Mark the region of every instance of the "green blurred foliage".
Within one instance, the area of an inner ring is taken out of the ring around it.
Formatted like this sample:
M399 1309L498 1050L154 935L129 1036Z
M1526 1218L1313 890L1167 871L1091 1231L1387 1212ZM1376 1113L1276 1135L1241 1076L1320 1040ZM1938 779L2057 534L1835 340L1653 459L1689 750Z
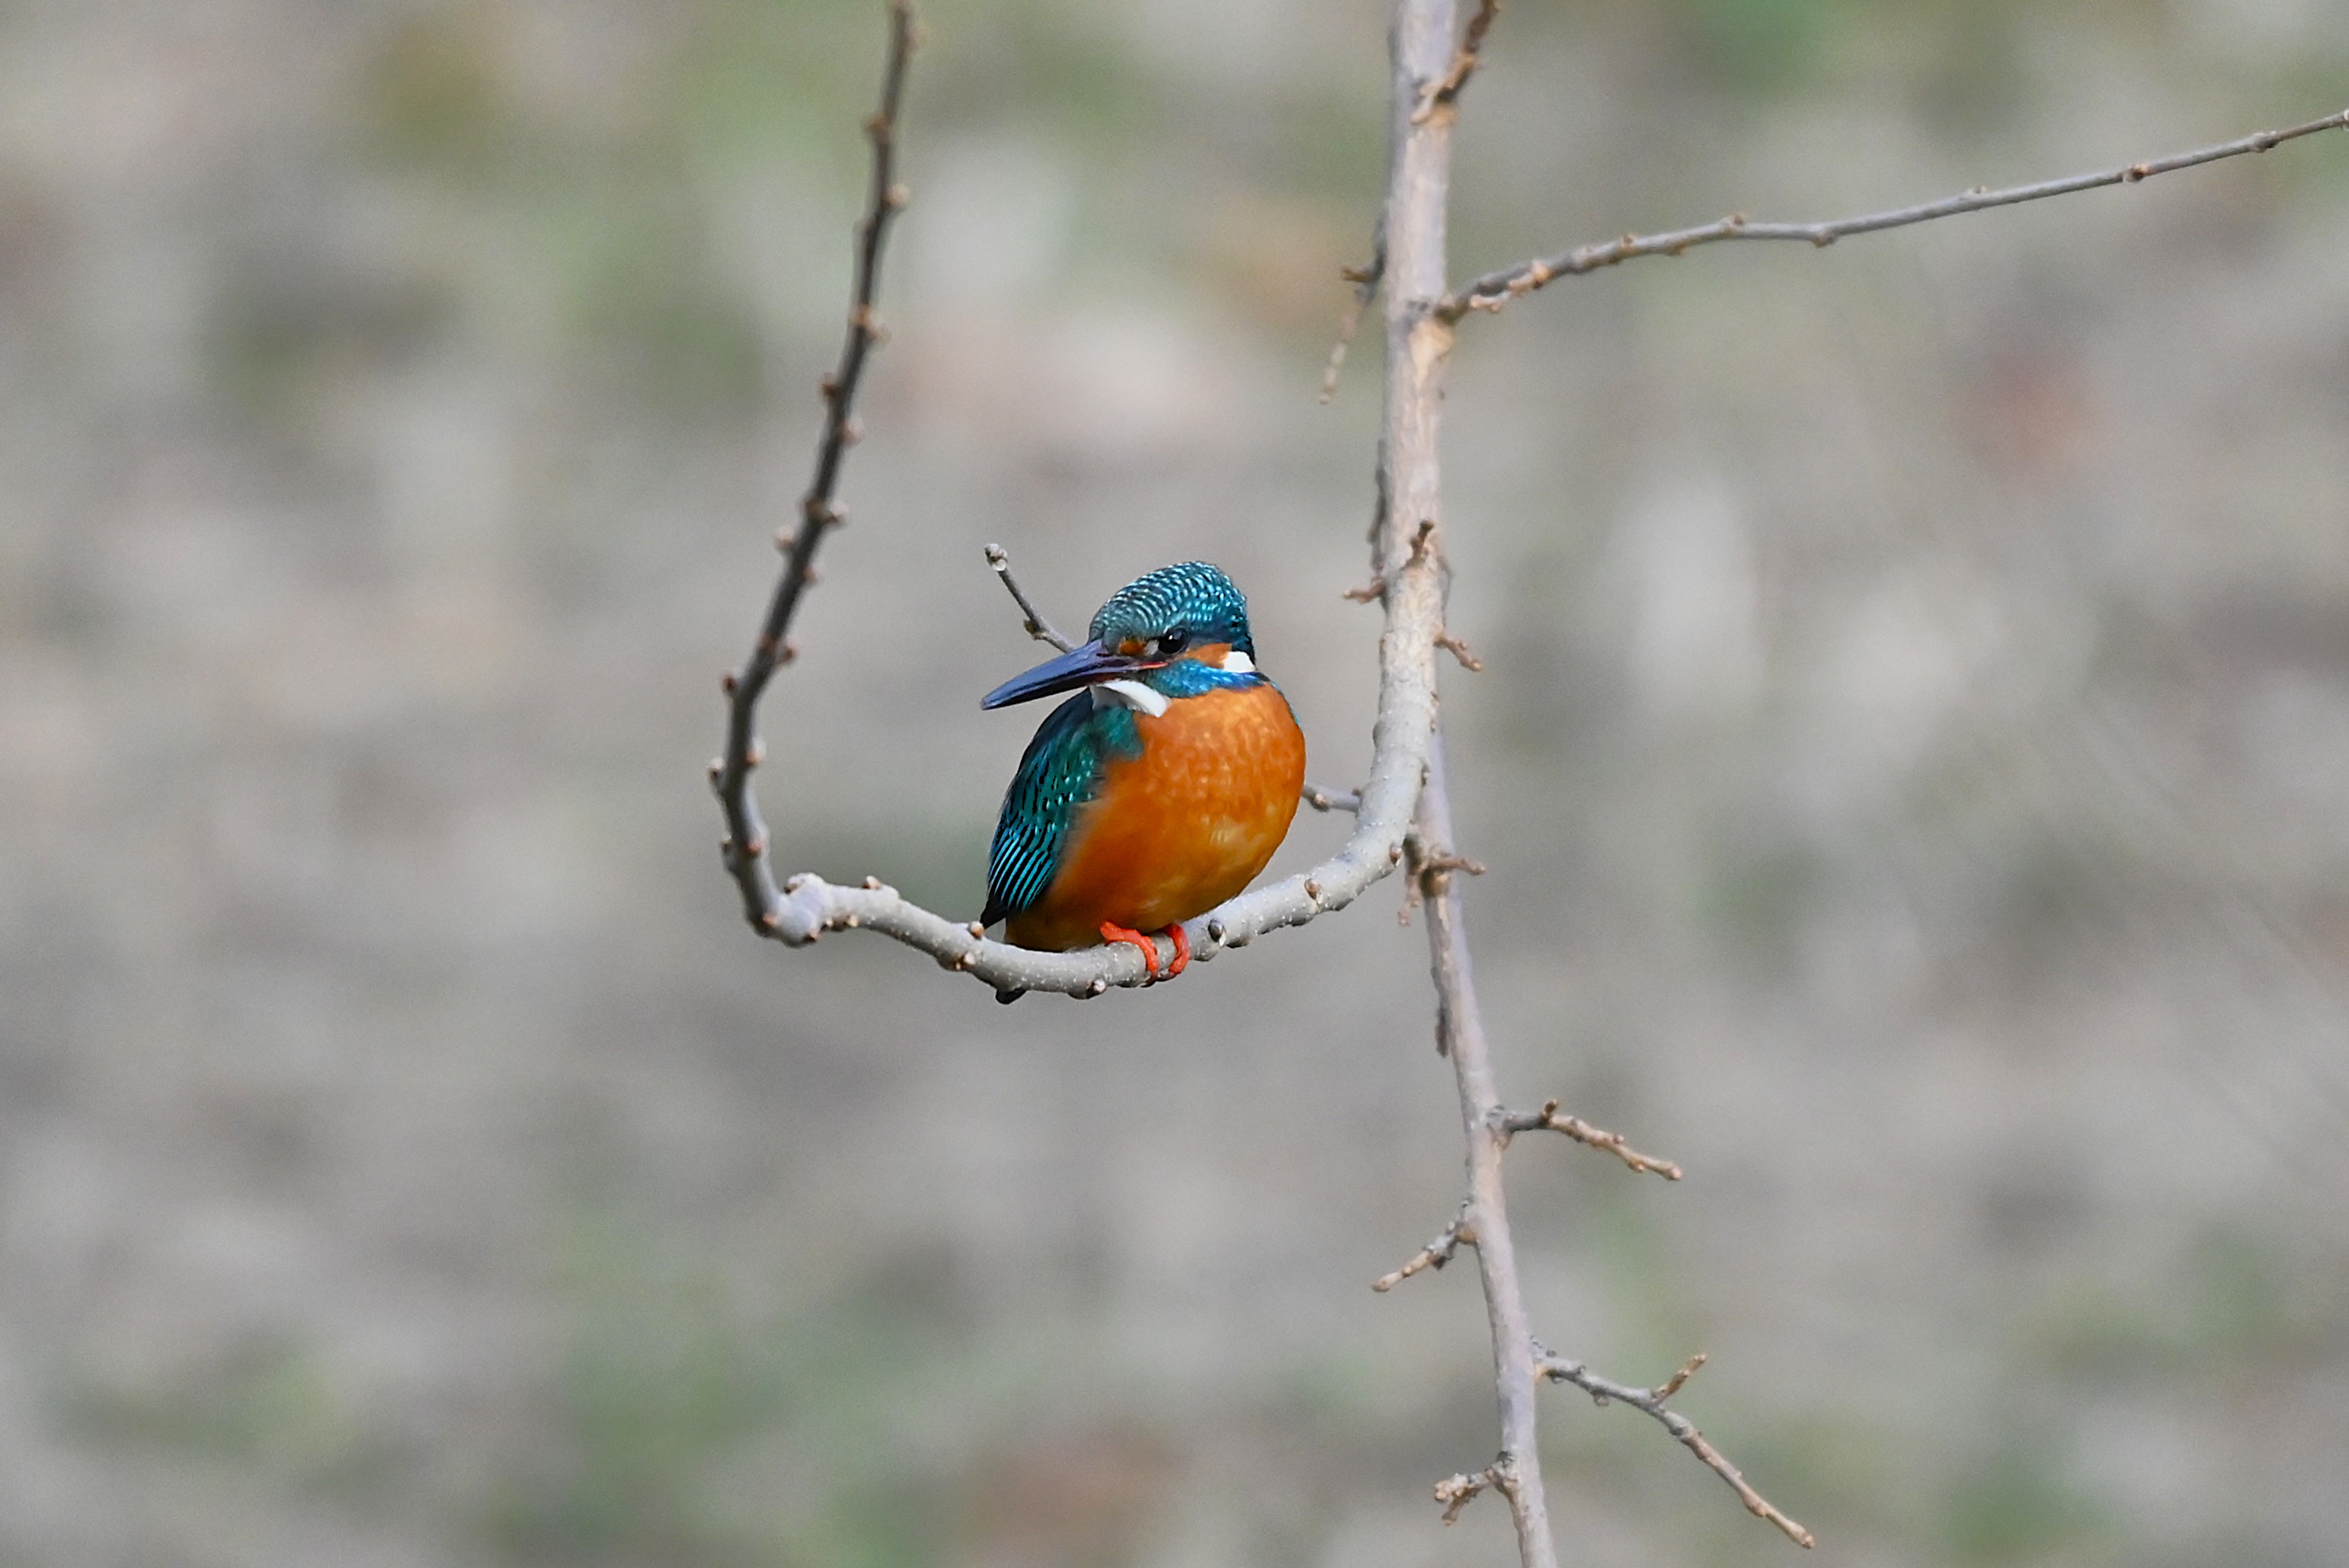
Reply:
M596 1220L575 1225L563 1269L569 1323L546 1435L560 1460L546 1469L536 1448L494 1484L487 1526L502 1559L518 1563L793 1564L900 1568L934 1562L953 1517L955 1495L892 1414L936 1374L955 1345L944 1292L925 1259L879 1268L835 1293L767 1313L746 1308L735 1289L709 1271L662 1264L658 1252Z

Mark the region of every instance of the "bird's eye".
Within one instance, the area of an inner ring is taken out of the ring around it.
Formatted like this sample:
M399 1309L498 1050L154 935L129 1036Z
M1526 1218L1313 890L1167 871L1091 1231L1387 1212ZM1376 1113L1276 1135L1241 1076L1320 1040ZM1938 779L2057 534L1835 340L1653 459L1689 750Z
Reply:
M1189 640L1187 634L1181 631L1169 631L1154 639L1152 645L1152 655L1161 658L1171 658L1183 651Z

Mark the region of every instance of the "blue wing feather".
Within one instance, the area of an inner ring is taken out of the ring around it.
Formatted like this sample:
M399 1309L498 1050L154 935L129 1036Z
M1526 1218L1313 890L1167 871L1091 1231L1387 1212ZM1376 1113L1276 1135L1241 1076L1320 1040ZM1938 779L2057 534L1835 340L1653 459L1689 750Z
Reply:
M990 924L1030 908L1045 894L1061 865L1078 810L1094 798L1106 766L1112 758L1140 755L1140 737L1132 712L1123 707L1097 707L1090 692L1081 691L1052 711L1032 738L1005 797L990 854L987 906L980 923Z

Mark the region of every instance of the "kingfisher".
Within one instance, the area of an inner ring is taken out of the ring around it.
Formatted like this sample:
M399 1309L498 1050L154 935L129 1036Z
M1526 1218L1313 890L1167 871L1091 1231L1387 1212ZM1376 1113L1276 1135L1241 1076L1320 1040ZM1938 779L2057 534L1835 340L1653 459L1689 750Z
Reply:
M1160 977L1157 947L1147 933L1166 934L1174 947L1164 978L1182 974L1191 956L1182 923L1237 894L1263 869L1285 837L1299 805L1305 772L1305 741L1285 696L1256 665L1245 598L1222 569L1197 561L1159 567L1118 590L1092 619L1086 643L995 688L980 703L987 711L1073 690L1046 718L1027 748L1004 799L991 851L984 925L1003 920L1008 943L1052 952L1121 941L1138 947L1152 978Z

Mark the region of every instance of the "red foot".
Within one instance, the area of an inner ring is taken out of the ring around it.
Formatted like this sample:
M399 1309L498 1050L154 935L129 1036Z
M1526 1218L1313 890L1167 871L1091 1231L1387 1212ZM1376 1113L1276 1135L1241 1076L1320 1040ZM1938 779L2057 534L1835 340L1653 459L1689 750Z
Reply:
M1168 926L1161 933L1170 937L1174 948L1174 957L1161 975L1157 948L1149 934L1104 921L1099 929L1105 943L1125 943L1135 946L1143 954L1147 973L1154 979L1170 979L1183 973L1190 961L1190 948L1186 934L1179 923Z
M1158 971L1158 956L1154 942L1139 931L1104 921L1099 929L1105 943L1125 943L1134 946L1143 954L1147 972L1154 979Z

